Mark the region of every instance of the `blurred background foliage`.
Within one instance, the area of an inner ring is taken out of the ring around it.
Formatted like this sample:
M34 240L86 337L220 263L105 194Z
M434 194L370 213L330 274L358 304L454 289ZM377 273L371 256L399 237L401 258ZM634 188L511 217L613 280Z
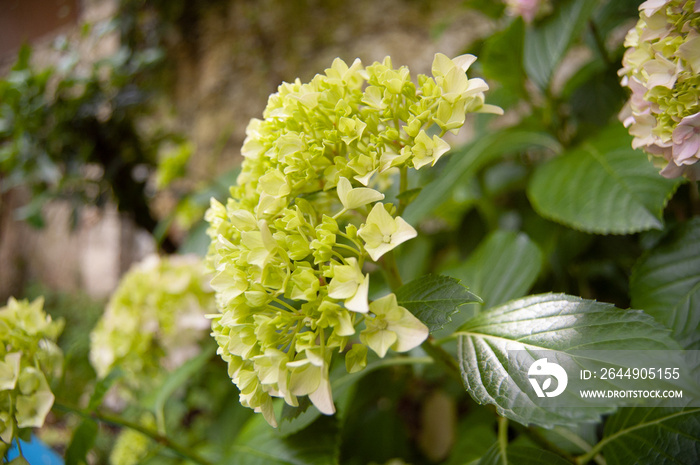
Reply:
M80 36L55 40L59 61L48 68L32 58L31 46L24 45L0 82L0 227L9 228L21 221L41 229L47 205L58 200L69 203L72 226L78 227L84 207L114 204L124 217L153 236L154 250L204 255L208 246L203 215L212 196L224 202L236 177L245 120L261 113L265 98L282 80L309 79L336 55L361 54L365 65L390 53L398 66L402 56L413 56L419 72L427 70L434 52L473 53L479 57L472 69L489 83L488 101L505 109L505 116L477 115L436 168L415 173L409 184L421 189L403 217L419 230L419 237L403 246L397 259L405 282L431 272L458 277L490 307L533 292L564 292L629 308L632 298L629 284L634 265L678 225L698 213L697 184L659 179L643 154L629 149L631 139L616 118L627 96L618 79L624 36L637 19L639 0L555 0L531 23L507 14L504 2L483 0L449 1L397 0L386 6L338 1L118 0L109 20L81 26ZM497 418L491 407L478 407L456 380L434 365L399 366L333 379L340 410L336 417L304 420L304 414L273 432L260 417L241 407L223 362L209 353L183 365L153 393L120 413L134 424L150 424L156 398L162 398L167 435L193 453L215 463L249 464L490 463L486 454L497 439ZM109 463L150 463L184 463L168 444L138 436L116 439L121 425L96 409L108 386L98 382L87 360L89 333L102 312L105 301L24 281L20 287L24 296L45 295L47 311L66 320L66 330L60 342L71 369L54 389L57 398L83 405L92 395L97 405L83 417L58 411L39 435L67 457L67 463ZM620 153L620 170L644 170L643 188L652 193L635 209L619 211L621 199L613 180L601 187L603 204L578 205L570 197L592 179L600 178L602 168L590 164L600 151ZM556 432L510 423L510 445L543 448L567 461L600 440L601 428L591 425ZM416 54L409 40L399 49L394 42L370 43L366 38L390 27L400 43L404 27L419 24L415 40L425 46ZM117 46L93 62L81 55L76 42L116 36ZM476 310L463 308L451 330ZM25 192L22 203L8 197L17 190ZM227 77L206 83L211 70ZM588 176L574 184L573 178L590 167Z

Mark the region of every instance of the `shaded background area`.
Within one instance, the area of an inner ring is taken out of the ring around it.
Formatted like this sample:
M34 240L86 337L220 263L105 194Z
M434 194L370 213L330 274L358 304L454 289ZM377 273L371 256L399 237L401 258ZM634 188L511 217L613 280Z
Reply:
M119 277L136 260L159 247L172 250L187 241L187 231L200 218L215 180L240 163L240 150L249 118L261 116L267 97L282 82L299 78L304 82L328 66L336 56L350 62L359 57L366 65L390 54L395 65L408 65L414 73L427 73L436 51L452 56L461 53L470 42L489 33L490 21L459 1L395 0L376 2L245 0L168 1L154 0L57 0L49 2L7 2L0 25L0 73L7 74L15 61L20 43L32 44L31 65L39 70L52 66L59 71L69 66L76 75L88 75L91 66L106 60L121 73L103 91L113 120L116 106L138 94L138 106L125 105L144 144L154 145L149 162L123 168L141 180L129 190L143 190L152 218L139 220L135 207L102 195L77 209L74 199L56 198L40 206L42 229L36 229L18 220L17 209L32 202L38 195L25 188L3 189L0 207L0 300L19 294L28 282L41 282L53 289L67 291L84 290L96 297L106 297L115 287ZM174 146L157 140L163 132L177 135L177 142L189 141L187 157L176 180L165 189L153 188L158 160ZM69 118L63 131L82 131ZM128 175L116 174L109 189ZM98 160L97 175L109 165ZM95 110L95 121L106 118L99 111ZM226 192L225 182L218 186L219 191ZM123 96L119 101L110 92Z

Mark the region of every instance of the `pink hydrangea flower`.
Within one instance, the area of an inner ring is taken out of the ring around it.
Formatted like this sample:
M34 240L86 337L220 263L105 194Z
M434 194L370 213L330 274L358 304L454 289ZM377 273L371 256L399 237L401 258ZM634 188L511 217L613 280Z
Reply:
M672 151L673 159L677 165L688 165L693 164L700 159L700 112L690 116L684 117L674 130L672 135L673 147Z

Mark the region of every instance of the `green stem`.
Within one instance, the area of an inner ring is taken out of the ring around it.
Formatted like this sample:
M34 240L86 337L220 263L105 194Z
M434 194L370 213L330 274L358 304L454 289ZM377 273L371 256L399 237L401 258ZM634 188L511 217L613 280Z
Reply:
M402 279L399 273L398 268L394 254L392 250L384 254L382 258L381 265L385 273L387 280L392 291L395 292L403 285Z
M184 458L201 465L213 465L213 463L193 452L189 448L181 446L179 442L177 442L170 438L142 425L125 419L118 416L96 411L89 412L76 407L58 402L54 402L54 408L65 412L72 413L84 418L116 426L129 428L146 436Z
M400 184L399 195L402 194L408 190L408 168L404 166L404 167L400 168ZM404 211L407 206L406 199L402 197L399 200L399 205L397 211L398 216L402 215Z
M503 465L508 465L507 453L508 439L508 419L505 417L498 417L498 439L499 449L501 453L501 461Z
M445 370L447 374L461 383L463 382L459 366L453 356L450 354L443 348L436 344L432 338L429 338L420 346L433 360Z

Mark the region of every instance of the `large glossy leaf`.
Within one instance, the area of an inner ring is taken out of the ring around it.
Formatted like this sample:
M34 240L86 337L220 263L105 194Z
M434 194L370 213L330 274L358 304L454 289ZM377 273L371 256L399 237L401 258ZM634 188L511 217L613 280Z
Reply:
M253 415L236 439L231 451L230 459L227 463L239 465L334 465L338 463L339 445L339 435L335 417L321 417L302 432L285 437L277 430L269 426L260 415Z
M616 406L613 402L582 405L580 399L572 401L576 393L570 389L555 399L562 402L538 402L528 380L526 368L539 358L538 352L551 351L558 363L579 367L585 365L581 351L597 350L597 362L605 363L610 356L610 364L615 364L614 355L616 350L660 350L677 348L668 331L652 318L640 311L615 309L612 305L561 294L545 294L526 297L480 313L460 328L458 351L460 368L467 390L478 403L494 404L501 415L524 424L532 423L541 426L570 425L586 421L598 421L601 414L611 412ZM529 355L527 360L523 359L522 354Z
M542 254L536 244L524 233L497 231L486 238L464 263L458 267L446 271L445 273L469 284L470 288L483 300L485 309L525 295L536 280L542 266Z
M472 293L455 278L437 275L427 275L404 285L396 292L398 304L406 308L425 324L433 332L438 330L451 321L451 316L459 311L459 307L468 303L481 302L480 298Z
M625 465L633 463L639 465L674 464L694 465L700 463L700 408L675 409L655 408L625 408L611 416L606 423L603 438L595 450L602 448L603 454L608 465Z
M528 186L528 196L533 206L541 216L560 222L570 227L591 233L610 234L626 234L663 227L662 210L680 182L663 178L647 159L646 155L631 148L631 138L622 125L615 124L580 146L538 167Z
M643 256L633 270L630 282L630 293L633 307L643 309L672 330L675 338L685 347L691 349L700 349L700 219L697 218L680 225L656 247Z
M528 28L525 35L524 66L529 77L542 89L548 88L553 74L566 52L584 28L593 10L598 2L594 0L565 0L567 1L556 2L558 10L543 22Z
M559 143L549 135L544 133L520 130L506 130L480 136L475 142L462 149L455 150L452 154L440 177L427 185L423 189L414 202L409 205L403 215L404 219L412 224L416 224L444 202L456 185L472 176L485 166L503 155L533 148L544 148L557 152L561 149Z

